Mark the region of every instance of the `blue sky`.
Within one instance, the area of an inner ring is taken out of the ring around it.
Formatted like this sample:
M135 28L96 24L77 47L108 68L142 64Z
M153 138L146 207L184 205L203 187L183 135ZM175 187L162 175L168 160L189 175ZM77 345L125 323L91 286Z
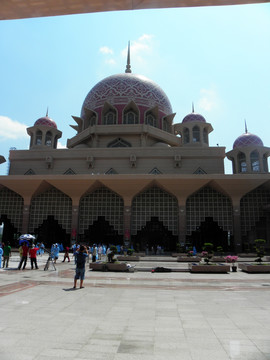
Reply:
M270 4L250 5L165 9L113 12L7 21L0 21L0 77L1 81L0 98L0 153L8 160L9 148L28 149L30 139L26 132L26 128L32 126L37 119L45 115L48 106L50 117L55 120L63 135L60 141L60 146L65 147L67 139L75 135L75 131L68 125L75 124L70 115L79 116L85 96L96 83L105 77L125 70L127 42L131 40L131 64L133 73L141 74L155 81L167 94L176 113L175 124L181 121L190 112L194 101L195 112L201 113L215 130L210 134L210 145L226 146L226 151L231 150L234 140L244 132L244 121L247 121L248 131L259 136L266 146L270 146L270 65ZM7 175L8 163L0 165L0 175ZM226 173L231 173L231 163L226 160Z

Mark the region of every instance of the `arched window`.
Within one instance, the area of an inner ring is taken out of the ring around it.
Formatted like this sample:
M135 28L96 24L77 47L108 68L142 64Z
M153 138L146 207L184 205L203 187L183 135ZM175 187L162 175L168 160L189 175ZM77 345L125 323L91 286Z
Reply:
M36 145L42 145L42 133L39 129L39 131L37 131L36 136Z
M183 132L184 145L185 144L186 144L190 142L190 138L189 129L187 128L185 128Z
M96 116L94 115L90 118L89 122L89 126L93 126L96 125Z
M171 131L169 123L166 119L163 119L162 122L162 129L167 132L170 132Z
M252 152L251 151L250 160L251 164L251 168L253 172L260 172L260 169L259 156L258 152L256 150Z
M203 142L207 144L208 144L208 135L207 130L205 127L203 130Z
M243 173L247 172L247 168L246 157L244 153L240 152L238 155L238 164L240 172Z
M268 163L266 154L264 154L263 157L263 166L264 172L268 172Z
M194 126L192 130L193 134L193 142L199 142L200 140L200 128L198 126Z
M138 124L138 116L134 111L130 110L131 111L127 111L124 115L124 124Z
M157 127L157 119L153 116L154 115L150 113L146 115L146 119L145 123L151 126L156 127Z
M49 130L46 134L45 143L46 146L51 146L52 144L52 134Z
M116 124L116 115L115 111L111 110L109 110L104 116L104 125L111 125Z

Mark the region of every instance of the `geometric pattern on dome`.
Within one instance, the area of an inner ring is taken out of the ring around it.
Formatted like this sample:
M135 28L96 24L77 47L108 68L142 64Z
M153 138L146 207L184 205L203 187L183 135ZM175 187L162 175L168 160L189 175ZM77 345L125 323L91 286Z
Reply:
M257 136L253 134L247 132L243 134L236 139L233 145L233 149L242 147L251 146L264 146L262 140Z
M206 122L205 118L201 115L193 112L194 113L191 113L185 116L182 122L182 123L189 122L202 122L206 123Z
M134 101L137 106L145 106L148 108L152 108L158 105L159 109L167 115L172 114L172 108L169 99L163 90L155 83L149 79L143 76L127 73L109 76L101 81L92 88L86 97L83 104L82 109L81 118L84 114L84 108L95 110L103 106L105 102L107 102L113 105L128 104L130 101Z
M43 117L39 119L35 122L34 126L47 126L52 127L57 129L57 127L56 123L52 119L47 116Z

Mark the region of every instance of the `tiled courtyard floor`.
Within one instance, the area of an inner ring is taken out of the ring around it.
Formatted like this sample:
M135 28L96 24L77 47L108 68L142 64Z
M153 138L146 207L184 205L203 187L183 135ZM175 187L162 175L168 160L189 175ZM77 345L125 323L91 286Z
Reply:
M43 271L46 257L38 258L40 270L30 270L30 263L25 271L16 271L18 260L15 255L11 260L9 270L0 270L0 360L92 359L113 360L225 360L229 359L262 360L270 359L270 274L247 274L240 271L223 275L215 274L191 274L187 272L156 273L137 271L130 273L94 272L86 270L85 289L73 290L74 263L57 263L57 270ZM170 263L163 262L161 266L170 267ZM187 264L178 264L173 266L187 267Z

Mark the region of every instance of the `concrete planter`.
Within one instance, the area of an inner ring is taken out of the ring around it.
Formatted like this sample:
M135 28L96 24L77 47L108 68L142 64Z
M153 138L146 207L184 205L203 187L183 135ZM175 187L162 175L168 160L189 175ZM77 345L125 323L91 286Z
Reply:
M97 262L93 263L90 263L88 267L94 271L120 271L118 272L124 271L128 271L129 269L125 263L102 263Z
M89 269L91 269L95 271L106 271L106 263L92 262L90 263L89 264Z
M255 264L245 263L241 263L243 264L238 264L239 269L240 269L245 272L250 273L270 273L270 264L264 264L266 265L260 264Z
M180 256L177 258L177 262L200 262L201 260L201 258L199 257L192 257L184 256Z
M243 259L243 257L246 258L256 258L257 254L255 253L240 253L239 252L238 257L242 257Z
M230 265L216 264L210 264L206 265L202 264L197 264L191 263L193 264L189 264L189 269L191 273L226 273L230 272Z
M107 266L107 270L110 271L117 271L115 272L120 271L118 272L124 271L128 271L129 269L125 263L107 263L106 266Z
M117 260L120 261L139 261L140 259L140 257L138 256L130 255L132 256L126 255L127 256L122 255L118 255L120 256L117 256Z
M182 256L180 257L186 256L186 253L172 253L172 255L170 256L175 257L179 257Z
M210 260L210 261L217 262L226 262L225 258L221 256L213 256Z

